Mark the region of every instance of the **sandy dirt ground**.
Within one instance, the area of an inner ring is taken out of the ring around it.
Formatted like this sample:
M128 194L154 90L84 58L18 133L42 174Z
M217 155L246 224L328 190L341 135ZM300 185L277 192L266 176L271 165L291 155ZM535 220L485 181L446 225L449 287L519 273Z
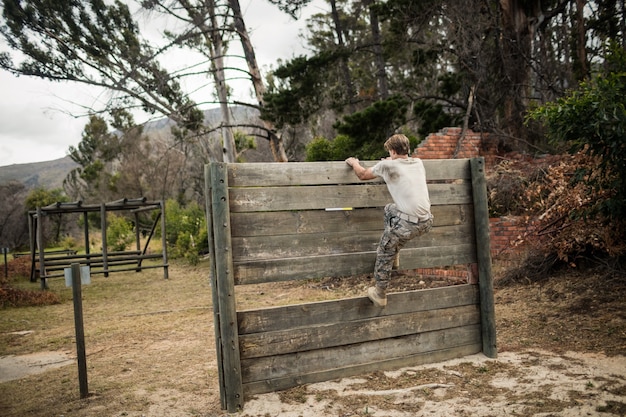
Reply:
M608 357L602 354L571 352L556 354L545 351L527 351L523 352L504 352L496 359L489 359L479 354L440 363L369 375L359 378L348 378L309 385L282 392L257 395L247 401L244 410L235 414L244 417L281 416L285 417L356 416L406 417L413 416L445 417L454 416L536 416L569 417L626 415L626 357ZM50 369L75 365L75 358L68 352L42 352L34 354L0 357L0 383L46 372ZM151 405L142 411L121 413L115 415L132 416L190 416L186 401L173 405L168 399L183 393L156 391L135 393L147 397Z
M386 373L382 376L390 381L388 388L368 389L368 378L346 379L309 385L303 389L300 399L287 399L284 403L278 393L262 395L247 403L243 416L274 416L297 417L370 415L395 417L424 416L434 417L465 416L481 417L510 415L517 416L552 416L569 417L623 415L626 411L622 406L613 413L610 404L618 404L624 401L626 378L626 357L608 358L604 355L569 352L564 355L555 355L549 352L528 351L523 353L505 352L495 361L480 355ZM412 377L420 382L409 386L397 380ZM420 374L431 375L430 379L420 379Z

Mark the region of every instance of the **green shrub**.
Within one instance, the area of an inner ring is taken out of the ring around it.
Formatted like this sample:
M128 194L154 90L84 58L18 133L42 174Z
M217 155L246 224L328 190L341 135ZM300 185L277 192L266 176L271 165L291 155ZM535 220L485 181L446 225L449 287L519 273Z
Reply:
M168 200L166 203L166 237L171 258L184 258L192 264L197 264L200 255L208 250L208 243L206 222L204 210L197 203L193 202L184 207L174 200Z
M111 214L107 219L107 233L106 240L108 249L114 251L123 251L134 241L135 237L133 230L133 226L131 222L122 216Z

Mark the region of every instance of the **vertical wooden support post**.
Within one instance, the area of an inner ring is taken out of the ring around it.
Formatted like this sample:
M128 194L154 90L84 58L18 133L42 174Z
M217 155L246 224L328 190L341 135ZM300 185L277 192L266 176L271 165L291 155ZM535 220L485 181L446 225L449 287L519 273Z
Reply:
M86 398L88 395L88 385L85 342L83 321L82 300L82 288L80 264L76 263L71 263L71 273L73 300L74 309L75 329L77 356L80 396L80 398Z
M83 212L84 230L85 247L86 261L86 265L90 267L91 266L90 255L89 229L88 217L88 213L89 212L85 211Z
M42 212L41 207L37 207L36 212L36 221L38 225L37 230L37 246L39 253L39 268L41 288L44 291L47 287L46 278L45 261L43 229L42 219L43 215L43 210Z
M487 196L484 157L470 159L474 208L474 216L477 251L479 283L481 318L481 327L483 352L487 357L495 358L497 354L495 320L495 312L491 263L488 201Z
M136 211L134 211L135 230L136 246L136 251L140 252L141 250L140 234L139 223L139 213Z
M224 380L222 346L220 330L220 318L215 266L215 249L213 228L212 199L212 195L213 191L212 186L210 165L206 164L204 169L205 181L205 193L206 219L208 242L208 246L210 258L209 273L209 277L211 288L214 319L214 327L216 351L217 362L220 392L220 401L222 409L226 409L226 405L225 384Z
M101 220L102 249L102 257L104 277L108 277L109 273L108 272L108 261L107 238L107 222L106 207L105 203L102 203L100 208Z
M29 238L31 259L31 263L30 282L36 282L36 264L35 260L36 250L36 235L37 231L35 214L30 211L28 215L29 219Z
M139 214L136 210L132 213L134 214L135 228L136 247L136 251L141 255L144 255L141 251L141 246L140 237L141 237L139 225ZM137 267L135 271L137 272L141 272L142 261L142 257L138 257L137 260Z
M232 413L240 411L243 407L243 389L238 334L238 328L235 299L232 252L230 252L231 242L227 163L216 163L211 165L213 226L215 259L215 269L219 316L219 322L226 406L227 411Z
M167 250L166 227L165 203L165 202L162 200L159 202L161 214L161 224L162 246L162 252L164 272L164 279L169 279L168 264Z

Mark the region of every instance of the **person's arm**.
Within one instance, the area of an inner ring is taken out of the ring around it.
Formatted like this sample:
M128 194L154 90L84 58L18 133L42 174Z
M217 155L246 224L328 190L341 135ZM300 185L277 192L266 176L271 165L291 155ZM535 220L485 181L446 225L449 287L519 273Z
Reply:
M350 157L345 160L346 163L353 168L353 170L357 177L361 180L370 180L378 177L372 173L372 168L365 168L361 166L358 159L353 157Z

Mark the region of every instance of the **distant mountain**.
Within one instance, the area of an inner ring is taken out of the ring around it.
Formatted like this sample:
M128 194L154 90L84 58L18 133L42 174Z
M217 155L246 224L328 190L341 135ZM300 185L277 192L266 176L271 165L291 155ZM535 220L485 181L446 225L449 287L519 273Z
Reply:
M29 188L43 187L49 189L62 188L63 181L69 172L78 165L68 156L66 157L50 161L32 163L16 164L0 167L0 184L15 181L21 182Z
M12 181L17 181L23 183L29 188L43 187L49 189L62 188L63 181L69 172L78 166L70 157L66 157L54 160L41 162L9 165L0 167L0 184ZM163 118L149 122L144 125L144 132L147 136L157 139L171 139L170 127L174 124L169 118ZM256 109L243 106L235 106L230 108L233 124L249 125L260 124L259 113ZM257 150L246 151L246 160L250 162L257 161L271 161L271 154L266 140L257 140ZM210 126L219 126L222 120L220 109L205 110L205 123Z

